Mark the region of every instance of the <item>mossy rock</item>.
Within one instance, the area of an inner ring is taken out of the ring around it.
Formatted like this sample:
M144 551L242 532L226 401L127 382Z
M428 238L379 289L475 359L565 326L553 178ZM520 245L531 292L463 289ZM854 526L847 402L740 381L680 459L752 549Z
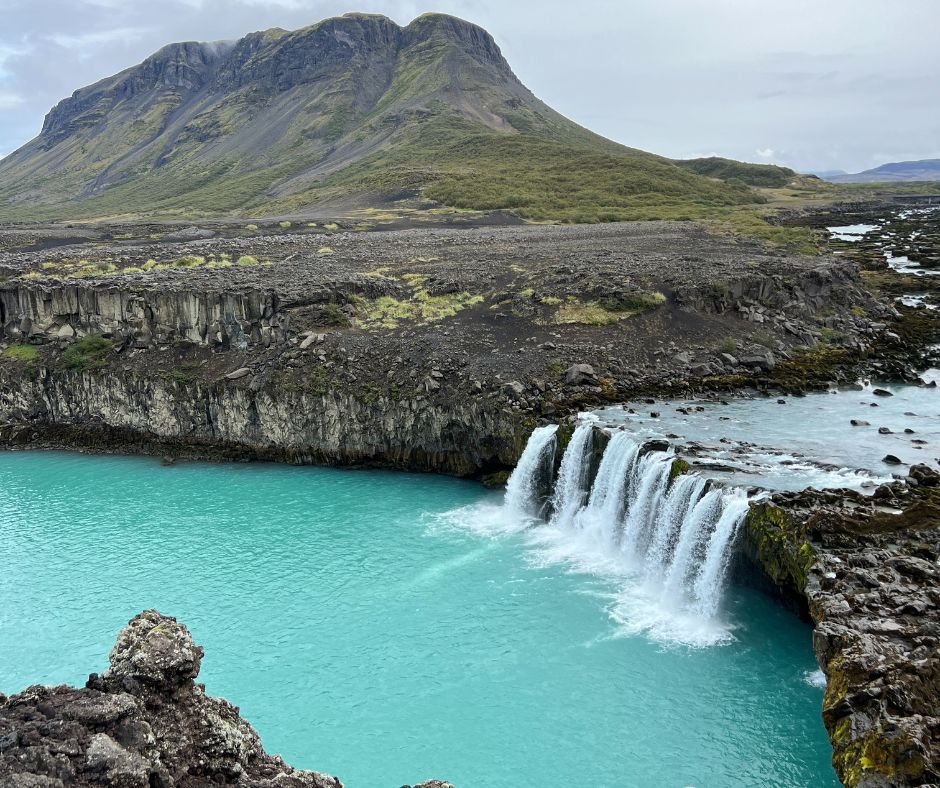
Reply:
M490 489L496 489L505 486L511 474L510 470L502 470L483 475L481 479L484 486Z
M675 479L681 475L688 473L691 467L687 461L680 457L676 457L673 461L669 476L669 482L672 483Z
M808 572L815 562L815 553L806 538L806 524L796 524L784 510L769 501L753 504L750 508L746 521L747 531L757 549L759 561L766 574L781 590L803 594L807 580Z

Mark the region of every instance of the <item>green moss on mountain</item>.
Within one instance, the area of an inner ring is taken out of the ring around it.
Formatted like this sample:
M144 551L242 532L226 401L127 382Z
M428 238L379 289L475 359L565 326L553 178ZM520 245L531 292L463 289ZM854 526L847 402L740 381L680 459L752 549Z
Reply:
M736 182L756 187L771 188L785 187L796 177L796 173L791 169L774 165L753 164L717 157L682 160L675 160L676 165L693 173L727 182Z

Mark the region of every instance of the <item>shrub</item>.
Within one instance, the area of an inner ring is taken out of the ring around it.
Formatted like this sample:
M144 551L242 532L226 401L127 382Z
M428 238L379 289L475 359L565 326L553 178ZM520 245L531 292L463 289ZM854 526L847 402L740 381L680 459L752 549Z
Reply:
M349 324L349 319L347 316L336 303L329 303L322 309L322 321L324 325L342 327L347 327Z
M67 348L63 355L62 363L65 368L77 371L83 371L103 369L107 366L107 356L113 347L113 342L98 335L89 335Z

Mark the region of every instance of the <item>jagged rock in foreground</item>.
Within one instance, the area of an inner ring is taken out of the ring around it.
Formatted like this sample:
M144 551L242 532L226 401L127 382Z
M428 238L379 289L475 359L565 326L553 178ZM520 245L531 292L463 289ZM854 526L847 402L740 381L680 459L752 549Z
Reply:
M178 788L225 784L279 788L343 788L337 777L292 768L278 756L265 754L258 734L228 700L206 696L203 685L195 683L204 650L194 643L186 626L151 609L136 616L121 632L109 656L110 666L102 675L92 674L84 688L33 686L7 699L0 693L0 785L4 788L52 788L56 786L114 786L118 788ZM430 782L429 788L446 787L444 783Z
M940 474L926 465L914 465L907 480L881 486L871 498L847 490L777 493L771 501L753 507L746 528L759 563L774 582L804 605L815 623L813 642L818 661L828 678L822 714L833 748L833 764L841 781L849 787L880 788L887 786L931 786L940 784Z

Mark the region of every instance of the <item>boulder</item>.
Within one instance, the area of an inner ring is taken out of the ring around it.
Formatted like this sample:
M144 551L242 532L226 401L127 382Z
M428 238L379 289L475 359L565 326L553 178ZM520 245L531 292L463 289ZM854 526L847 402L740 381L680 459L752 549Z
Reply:
M940 472L933 468L925 464L916 464L910 467L909 475L921 486L928 487L940 486Z
M565 381L566 385L574 386L581 385L597 385L599 379L592 366L584 363L574 364L567 369L565 373Z
M776 364L776 361L772 353L769 352L763 355L751 355L740 358L740 364L746 367L760 370L768 372L773 370Z

